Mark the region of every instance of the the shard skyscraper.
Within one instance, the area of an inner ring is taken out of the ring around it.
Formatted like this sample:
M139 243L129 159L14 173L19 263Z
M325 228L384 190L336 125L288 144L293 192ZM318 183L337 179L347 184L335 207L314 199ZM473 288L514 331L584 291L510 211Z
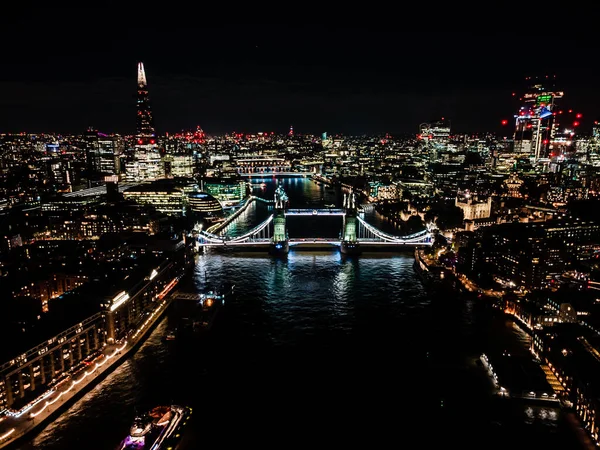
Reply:
M136 134L136 139L133 151L133 158L126 163L126 179L130 182L137 182L149 180L155 180L164 176L163 164L159 148L148 91L147 80L143 63L139 61L137 71L137 98L136 102L137 111Z

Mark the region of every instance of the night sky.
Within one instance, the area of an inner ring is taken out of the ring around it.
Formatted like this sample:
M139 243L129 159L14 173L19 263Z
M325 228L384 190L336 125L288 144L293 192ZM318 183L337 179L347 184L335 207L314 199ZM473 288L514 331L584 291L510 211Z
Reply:
M561 40L540 38L539 33L515 36L515 32L494 33L381 31L372 28L325 25L287 27L270 24L166 27L165 23L178 24L177 20L156 20L141 28L130 16L105 15L89 12L80 14L79 20L52 10L39 10L27 15L18 15L0 31L6 52L0 63L0 132L44 132L81 133L90 125L102 131L129 134L135 131L136 63L143 60L158 133L201 127L207 134L270 131L286 133L291 124L297 133L347 134L416 133L420 123L444 117L451 120L453 132L501 131L501 119L511 119L517 105L510 93L519 91L526 76L556 75L558 87L566 92L562 104L584 114L581 131L588 131L597 117L600 89L594 68L597 56L595 41L579 32Z

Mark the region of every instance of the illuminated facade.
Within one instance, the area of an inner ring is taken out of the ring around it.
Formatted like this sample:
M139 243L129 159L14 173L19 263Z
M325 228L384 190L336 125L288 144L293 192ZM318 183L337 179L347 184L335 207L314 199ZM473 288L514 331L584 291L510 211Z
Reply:
M223 209L221 204L218 200L208 193L202 192L196 192L188 194L188 202L190 211L203 215L219 216L223 214Z
M165 177L190 177L194 175L195 171L195 160L192 154L167 154L162 159Z
M475 194L466 191L464 192L458 192L457 196L455 199L455 205L463 210L464 216L464 220L469 220L489 218L491 214L491 202L492 198L489 196L485 197L481 197Z
M143 63L139 61L138 65L137 84L137 118L136 137L141 138L150 138L155 137L155 129L151 106L148 92L147 81Z
M514 148L515 152L530 155L536 159L549 157L551 142L557 137L557 122L556 118L557 108L557 100L562 98L564 93L555 89L554 84L554 78L547 77L542 79L527 77L529 85L520 99L523 103L515 117Z
M9 409L18 415L20 411L26 411L28 403L48 389L49 385L59 379L61 375L77 368L83 359L92 356L101 350L105 342L105 327L104 314L99 312L0 366L0 410Z
M143 64L141 61L138 65L137 88L137 115L136 142L134 150L133 160L126 163L126 180L132 182L137 182L147 180L154 180L164 176L164 169L156 138L153 116L148 93L147 82Z
M392 200L397 200L400 195L400 189L396 183L383 185L381 182L369 182L369 201Z
M165 296L176 284L182 271L191 260L186 257L183 240L178 240L176 244L169 247L166 251L170 255L156 266L147 268L147 272L131 278L125 277L120 285L112 287L114 293L105 299L99 296L98 300L104 301L97 312L44 341L40 344L15 356L10 360L0 366L0 412L16 418L32 413L31 409L53 393L52 387L58 387L62 382L76 379L83 380L89 373L85 372L96 362L102 362L111 357L103 353L107 344L117 344L126 339L133 340L164 301Z
M437 149L444 150L447 148L451 129L449 120L443 118L440 120L427 123L422 123L419 128L419 132L418 139L431 146Z
M244 158L236 159L235 163L237 172L241 174L266 174L292 172L291 162L286 160L285 158L278 157L258 156L248 158Z
M124 199L134 201L141 204L147 204L151 205L158 211L168 215L182 215L184 209L186 198L183 188L178 187L162 183L150 183L148 184L143 184L129 188L123 192Z
M34 298L40 301L42 312L49 312L48 304L50 299L56 298L67 292L80 286L87 281L87 276L83 275L73 275L56 273L52 275L49 279L40 280L36 282L32 282L23 286L13 294L16 297L25 297Z
M504 180L503 185L506 190L506 194L508 197L519 198L523 197L521 189L524 183L523 179L520 179L517 173L513 172Z
M274 200L274 207L275 211L273 217L273 225L274 227L271 247L270 252L276 255L284 255L288 253L289 249L289 244L286 226L285 210L288 204L289 199L286 192L280 184L275 191Z
M123 152L123 143L121 138L117 136L109 136L92 129L88 129L85 136L86 142L86 156L87 168L90 175L97 174L115 174L119 173L118 156Z
M203 190L216 198L225 207L237 204L247 196L247 183L237 178L228 179L226 178L206 178L203 182Z
M343 219L340 250L342 254L359 254L360 252L357 233L358 228L357 211L355 199L355 194L352 192L348 194L344 194L343 207L344 205L345 213Z
M170 285L175 284L183 263L181 247L177 247L174 254L179 256L173 261L165 261L157 267L149 271L149 275L141 283L139 279L133 280L127 285L120 286L117 293L106 300L107 310L105 311L106 319L106 339L109 344L119 341L127 337L128 333L132 330L140 327L147 318L147 314L156 309L157 305L162 299L161 293Z

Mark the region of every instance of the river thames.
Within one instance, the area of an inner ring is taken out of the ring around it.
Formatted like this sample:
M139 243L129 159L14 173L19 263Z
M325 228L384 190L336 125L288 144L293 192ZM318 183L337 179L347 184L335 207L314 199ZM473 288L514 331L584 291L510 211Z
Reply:
M260 253L226 253L210 250L199 256L192 281L199 290L234 282L235 294L227 299L209 332L196 339L163 341L169 318L165 318L136 353L21 449L57 450L68 449L114 449L127 434L134 415L159 404L178 403L193 407L193 418L181 448L199 449L205 446L254 445L281 448L356 445L375 447L435 448L455 444L470 448L494 448L498 447L581 448L562 412L556 408L520 404L492 397L492 381L476 362L480 353L499 345L521 352L527 337L505 318L496 316L483 300L459 298L453 291L434 295L426 291L414 270L412 250L367 254L347 259L334 249L327 251L290 252L287 259L276 259ZM301 177L281 180L290 198L290 208L323 207L326 203L341 206L342 192ZM337 237L341 229L341 218L288 217L289 237ZM261 222L269 213L266 204L255 203L241 218L236 234ZM253 180L268 186L254 189L254 194L272 199L276 179ZM375 213L368 213L364 219L387 232L394 228Z

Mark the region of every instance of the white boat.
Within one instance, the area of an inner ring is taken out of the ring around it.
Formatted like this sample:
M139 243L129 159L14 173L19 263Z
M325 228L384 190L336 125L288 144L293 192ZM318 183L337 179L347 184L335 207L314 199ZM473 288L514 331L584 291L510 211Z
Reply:
M130 428L129 435L119 444L118 450L156 450L174 448L182 434L182 430L192 412L191 408L174 405L169 406L158 406L147 412L135 417Z

